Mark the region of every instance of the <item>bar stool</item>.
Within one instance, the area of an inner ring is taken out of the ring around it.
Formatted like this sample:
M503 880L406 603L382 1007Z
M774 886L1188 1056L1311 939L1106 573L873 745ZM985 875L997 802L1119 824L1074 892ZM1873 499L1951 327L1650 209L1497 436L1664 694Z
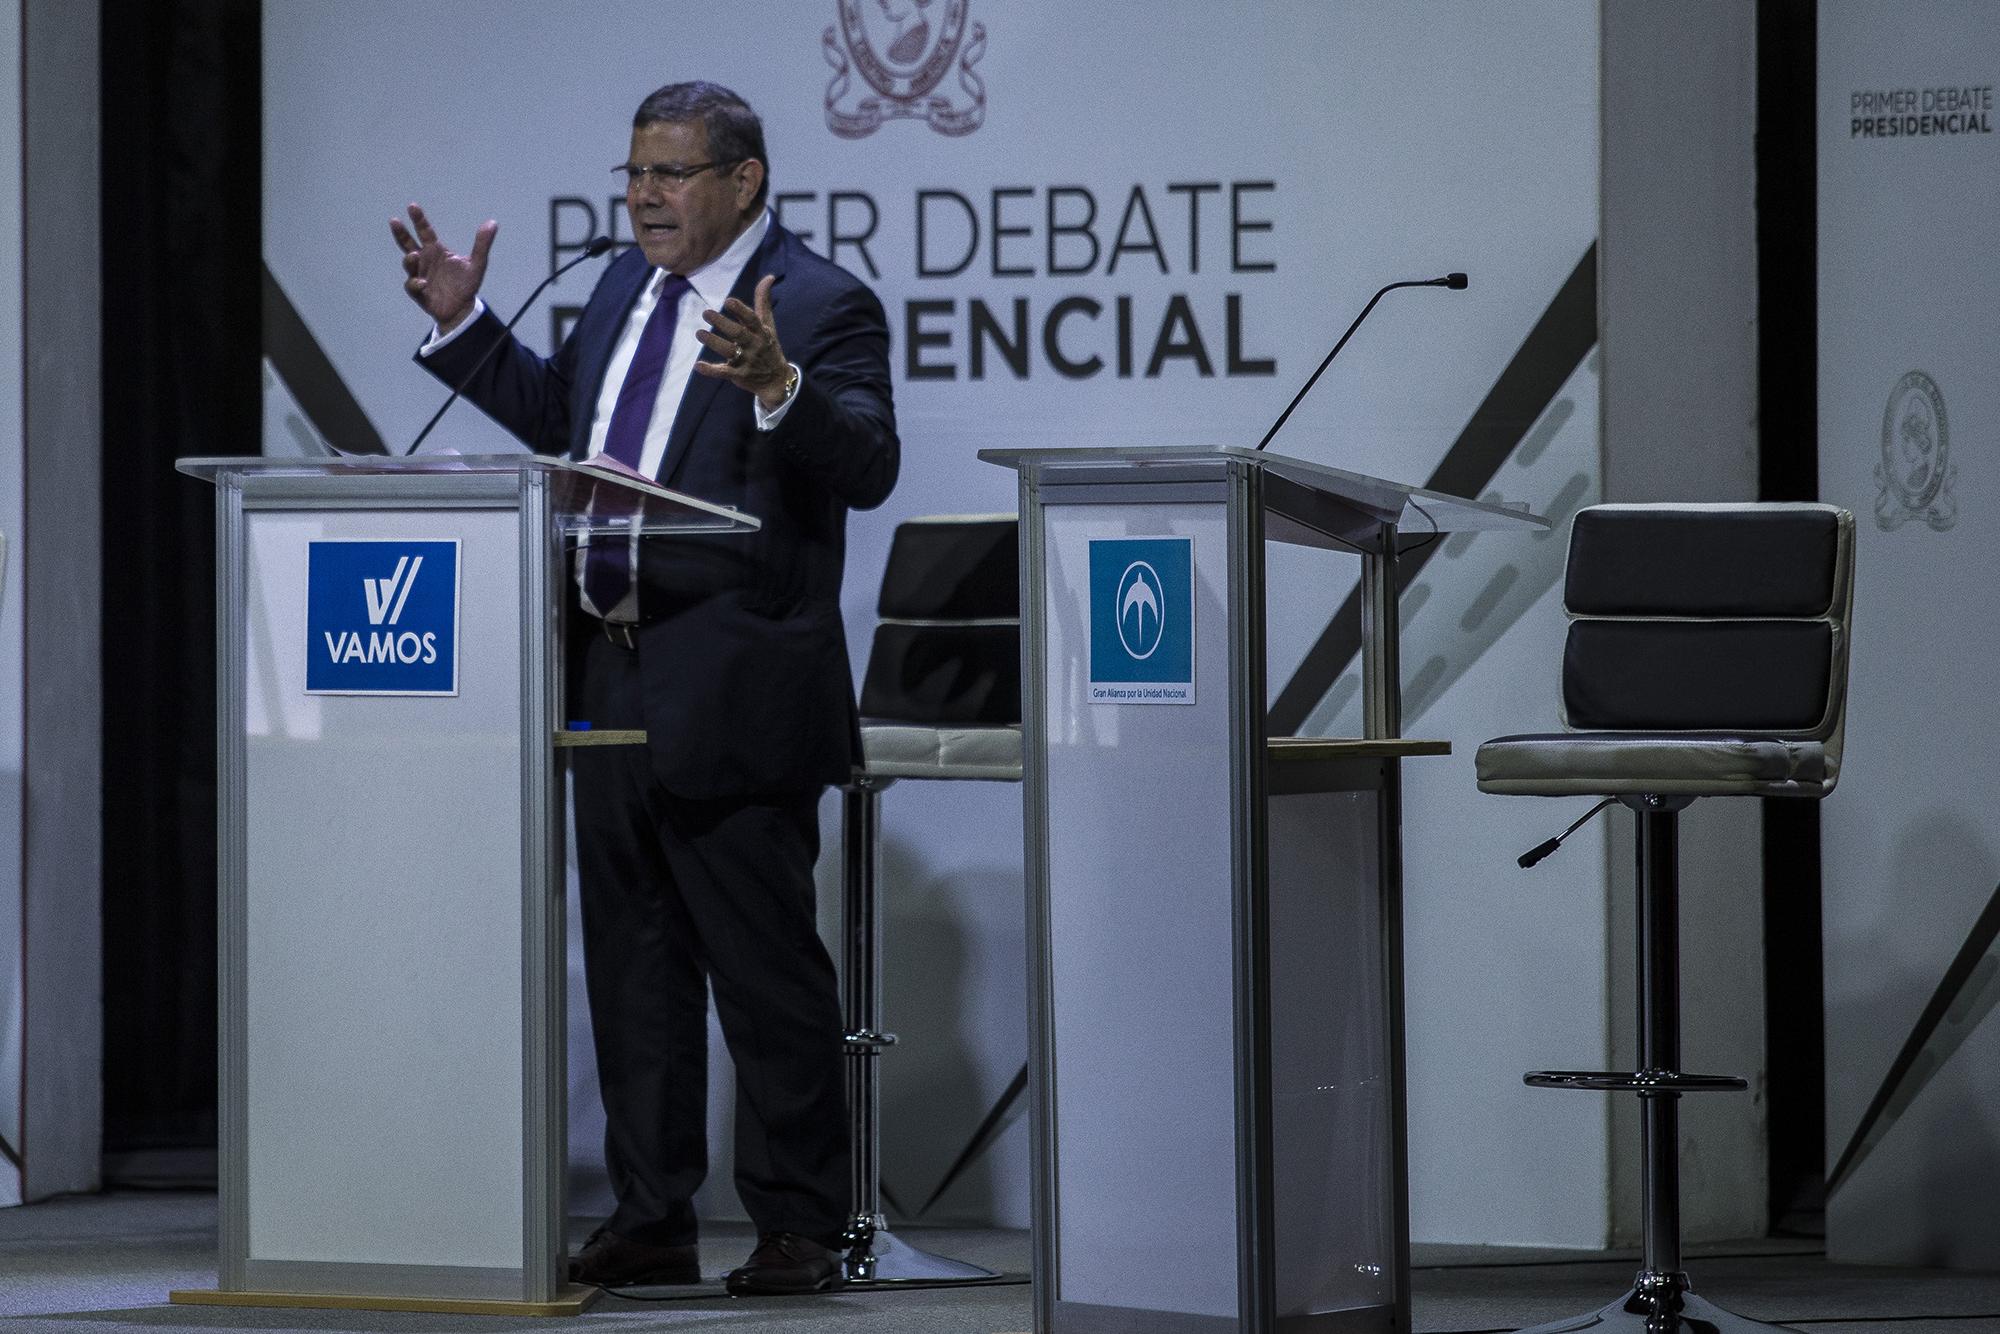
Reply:
M1604 1327L1667 1334L1683 1325L1702 1334L1774 1328L1726 1311L1694 1293L1681 1263L1678 1101L1683 1094L1747 1088L1743 1078L1681 1071L1678 943L1677 814L1700 796L1823 797L1836 786L1843 742L1854 538L1851 513L1815 504L1596 505L1579 512L1573 522L1564 593L1569 625L1562 675L1563 734L1504 736L1480 746L1476 761L1478 788L1492 794L1604 798L1580 821L1520 859L1531 866L1605 805L1619 801L1636 814L1639 1070L1631 1072L1545 1071L1524 1076L1531 1087L1633 1091L1642 1102L1643 1265L1630 1291L1598 1311L1541 1326L1536 1334Z
M993 1280L994 1272L907 1245L890 1233L881 1210L879 1151L879 1056L897 1040L881 1030L883 933L880 906L880 804L882 792L898 780L1021 781L1019 586L1016 517L1010 514L929 517L902 522L894 535L878 604L879 616L861 696L863 762L843 791L842 860L843 999L852 1144L853 1213L847 1226L849 1284L936 1284Z

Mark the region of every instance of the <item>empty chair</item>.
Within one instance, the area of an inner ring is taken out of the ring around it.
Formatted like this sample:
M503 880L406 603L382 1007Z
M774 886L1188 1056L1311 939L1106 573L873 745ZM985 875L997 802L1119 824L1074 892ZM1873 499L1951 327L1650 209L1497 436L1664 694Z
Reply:
M863 763L843 790L842 977L852 1128L854 1212L848 1227L850 1281L864 1283L984 1281L997 1276L982 1268L925 1252L899 1241L887 1230L880 1204L878 1069L879 1054L896 1039L881 1030L880 794L899 779L1020 781L1022 769L1017 518L1008 514L920 518L898 525L886 565L874 636L861 696Z
M1476 764L1479 790L1494 794L1602 798L1631 807L1637 820L1639 1070L1623 1072L1544 1071L1524 1077L1534 1087L1629 1091L1642 1099L1643 1265L1631 1291L1598 1311L1541 1327L1545 1332L1613 1325L1667 1334L1683 1322L1725 1331L1763 1327L1694 1295L1680 1257L1678 1101L1683 1094L1747 1088L1741 1077L1684 1073L1680 1053L1677 814L1699 797L1732 796L1819 798L1834 790L1841 758L1852 593L1853 519L1845 510L1818 504L1705 504L1701 505L1600 505L1580 511L1573 522L1564 591L1569 624L1562 668L1563 733L1500 737L1479 748ZM1521 859L1524 866L1553 850L1558 837Z

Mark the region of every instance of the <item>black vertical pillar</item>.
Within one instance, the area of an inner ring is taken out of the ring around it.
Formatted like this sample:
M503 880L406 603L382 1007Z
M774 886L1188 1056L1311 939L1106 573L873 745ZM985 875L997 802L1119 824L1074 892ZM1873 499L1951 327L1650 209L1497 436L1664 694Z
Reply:
M1813 0L1758 0L1756 169L1758 199L1760 500L1817 500L1816 73L1816 8ZM1768 799L1764 801L1764 923L1771 1215L1776 1230L1818 1232L1823 1225L1824 1165L1824 1057L1818 802Z
M172 470L177 455L257 454L261 435L259 280L261 252L260 7L257 0L101 0L103 348L103 788L104 1129L106 1179L186 1181L212 1172L215 1137L215 829L213 492Z

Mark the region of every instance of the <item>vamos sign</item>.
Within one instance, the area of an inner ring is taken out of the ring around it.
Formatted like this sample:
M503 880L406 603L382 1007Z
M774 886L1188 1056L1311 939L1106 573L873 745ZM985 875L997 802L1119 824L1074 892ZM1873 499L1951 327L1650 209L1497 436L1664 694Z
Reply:
M306 693L416 695L455 695L457 691L456 648L459 613L459 543L455 541L316 541L308 544Z

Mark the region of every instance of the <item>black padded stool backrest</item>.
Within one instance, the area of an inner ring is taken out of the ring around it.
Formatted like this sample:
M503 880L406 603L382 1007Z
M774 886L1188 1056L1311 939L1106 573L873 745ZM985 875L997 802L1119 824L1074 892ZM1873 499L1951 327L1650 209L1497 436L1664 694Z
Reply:
M1565 725L1576 730L1734 732L1833 740L1842 724L1852 533L1833 506L1803 505L1604 505L1581 510L1572 525L1564 604L1572 619L1565 649L1562 690Z
M1607 799L1519 863L1531 866L1606 804L1619 800L1635 812L1638 1068L1626 1071L1554 1070L1527 1074L1531 1087L1634 1091L1642 1097L1642 1269L1627 1294L1591 1315L1544 1325L1529 1334L1588 1329L1746 1334L1779 1328L1735 1317L1691 1291L1681 1258L1679 1101L1684 1094L1748 1088L1741 1077L1689 1073L1681 1068L1678 818L1690 801L1709 796L1824 797L1836 783L1843 727L1854 548L1852 515L1835 507L1809 504L1598 505L1578 512L1572 526L1563 600L1569 616L1561 688L1565 732L1498 737L1480 746L1476 762L1480 790L1509 795Z
M896 530L885 569L876 627L859 708L865 721L964 726L1018 724L1021 710L1017 520L1012 514L926 517L904 522Z

